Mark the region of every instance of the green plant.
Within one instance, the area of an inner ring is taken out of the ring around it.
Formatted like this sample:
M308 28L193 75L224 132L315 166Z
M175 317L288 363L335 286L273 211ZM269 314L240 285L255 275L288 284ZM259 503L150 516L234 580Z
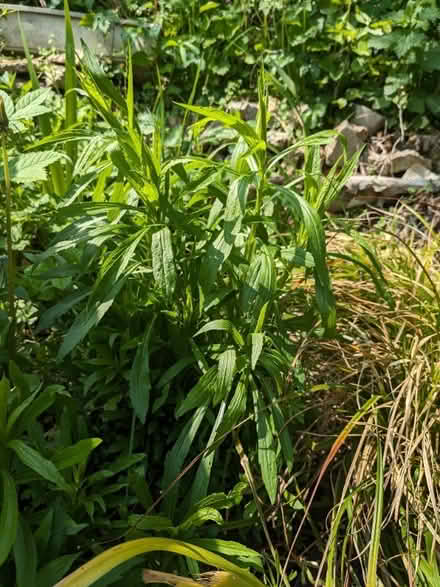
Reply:
M40 420L61 397L68 395L61 385L53 385L42 389L41 381L37 377L22 373L12 360L9 365L10 381L4 376L0 382L0 417L1 421L0 456L0 473L2 481L2 504L0 514L0 530L2 537L0 552L0 577L9 581L15 576L17 586L34 585L51 585L63 575L77 557L76 553L48 561L48 566L41 565L42 544L37 545L38 541L50 539L46 534L50 529L42 524L37 532L34 532L35 514L19 500L20 488L25 486L28 494L32 496L33 506L37 512L39 503L48 504L50 494L59 504L65 499L67 503L74 501L80 478L80 470L84 469L89 455L102 441L97 438L88 438L70 446L63 447L60 443L55 451L46 440ZM15 573L7 560L12 551L15 562ZM52 458L48 458L47 453L52 453Z
M12 220L13 198L12 184L32 182L46 178L45 168L61 158L61 154L52 151L36 152L30 154L8 155L17 141L17 135L25 129L25 125L23 121L48 112L48 108L42 104L48 98L49 90L42 89L28 93L14 104L8 95L4 91L0 91L1 143L3 167L0 174L0 178L5 184L6 237L7 247L7 268L9 328L8 341L8 347L11 358L15 357L16 351L16 313L15 290L16 274L14 255L14 246L12 234Z

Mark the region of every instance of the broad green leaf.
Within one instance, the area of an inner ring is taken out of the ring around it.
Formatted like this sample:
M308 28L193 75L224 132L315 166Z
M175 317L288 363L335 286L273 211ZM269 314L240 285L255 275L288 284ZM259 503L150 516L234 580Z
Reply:
M159 390L165 386L169 383L190 365L194 363L194 357L188 356L180 359L173 365L169 368L161 375L160 379L155 385Z
M20 516L18 523L16 538L13 549L16 573L16 581L17 587L38 587L36 582L38 558L35 540L30 527L24 518Z
M10 389L8 380L4 375L0 381L0 445L5 442L7 437L6 432L7 414L8 408L8 404Z
M179 526L179 530L184 532L200 526L209 521L214 522L219 525L223 524L223 519L220 513L216 509L207 507L199 509L193 514L184 520Z
M261 252L256 254L247 270L243 286L240 293L240 303L242 312L251 314L257 318L263 305L270 301L274 294L276 281L274 264L267 247L263 246Z
M301 267L312 268L316 265L312 254L303 248L299 247L288 247L281 250L281 258L287 262L287 263L297 267Z
M307 247L313 256L315 265L314 272L316 288L316 300L319 311L323 319L327 334L331 336L334 332L336 320L336 307L334 297L332 292L330 278L326 261L326 248L324 230L318 214L301 196L285 188L277 187L275 194L293 213L298 220L303 224L305 238Z
M217 384L213 404L215 406L226 397L230 390L233 382L236 366L236 350L230 349L223 352L220 356L218 361Z
M215 282L217 272L228 258L236 242L237 237L240 232L244 215L245 215L248 195L251 184L254 179L254 175L249 175L239 178L233 181L229 190L226 203L223 224L223 228L212 243L209 244L206 254L202 260L201 273L201 284L204 289L209 289Z
M253 333L249 336L251 336L251 370L255 370L257 364L263 349L264 339L264 333Z
M77 317L65 336L58 353L57 359L60 360L66 356L87 334L91 328L97 325L112 305L115 298L123 286L128 275L128 272L124 277L114 284L110 291L106 292L104 299L96 302L90 307L85 308Z
M68 447L57 451L53 456L52 461L59 471L77 465L86 465L90 453L98 446L102 443L102 439L98 438L86 438L88 439L83 439Z
M228 435L239 422L241 418L245 415L246 411L247 395L248 383L246 375L243 375L237 384L235 392L229 403L223 420L219 428L216 439L219 440L224 436Z
M268 411L265 406L258 389L255 386L252 391L254 402L255 418L257 433L257 442L258 460L261 470L262 478L271 503L274 504L276 499L278 482L277 471L277 460L276 451L274 447L274 439Z
M30 402L26 408L18 417L13 430L9 432L18 437L26 430L32 427L40 415L46 411L54 402L56 397L56 390L54 387L50 387L42 392Z
M23 154L9 158L9 168L11 181L19 183L27 183L47 179L46 167L61 159L63 154L52 151L43 151ZM4 177L3 167L0 168L0 181L3 181Z
M167 299L171 299L176 286L176 271L174 263L174 257L171 238L171 231L166 227L153 234L152 239L152 254L153 272L154 278L158 287L163 293Z
M55 484L59 488L67 492L71 492L71 487L66 482L53 463L40 455L39 453L22 441L16 439L10 441L7 446L14 451L17 456L22 463L31 469L43 478Z
M151 385L150 372L150 339L153 331L155 319L153 319L146 331L143 338L142 343L138 346L133 364L130 373L130 398L134 411L142 423L145 424L146 416L149 406Z
M288 426L287 427L283 412L281 408L280 401L275 397L270 384L262 381L262 383L267 394L271 401L271 406L270 410L273 416L276 433L278 436L285 462L289 472L292 472L294 455L292 442Z
M196 410L187 422L181 432L173 447L166 456L165 465L165 469L161 485L163 491L169 490L167 494L164 498L165 513L173 520L177 499L177 486L170 489L170 485L176 480L182 469L185 460L207 411L207 406L202 406Z
M244 339L232 323L229 320L219 319L217 320L213 320L208 323L195 333L194 337L198 336L205 333L212 331L224 331L228 332L232 334L234 339L239 346L244 346Z
M211 0L207 2L206 2L200 6L199 10L200 14L201 14L207 11L217 8L219 5L218 3Z
M37 587L53 587L69 570L74 562L79 557L79 553L76 554L64 555L52 560L41 569L39 571L37 575Z
M219 122L226 126L234 129L244 138L250 147L253 147L258 144L262 143L254 129L248 124L244 122L238 117L234 115L226 113L218 109L184 104L180 103L178 105L197 114L204 116L207 120L214 120Z
M175 417L178 418L194 408L200 407L211 403L216 387L217 375L217 370L215 366L210 368L207 372L202 375L197 383L186 396L182 403L176 408Z
M218 430L223 420L226 406L226 402L223 401L218 410L216 419L207 444L207 450L200 461L188 499L188 500L191 505L197 503L207 495L211 474L212 467L215 455L215 442Z
M247 547L237 542L230 540L225 540L213 538L199 538L195 539L191 539L191 543L219 554L239 560L241 563L262 569L262 555L254 550Z
M6 470L1 470L0 473L2 484L2 501L0 515L0 566L4 563L7 558L16 539L18 519L18 504L16 488L14 480L10 474Z
M150 530L161 531L168 530L174 528L174 526L171 520L165 516L155 515L134 514L129 516L128 522L130 527L140 531L152 531Z
M87 288L76 291L45 311L41 316L38 326L37 332L51 327L56 319L66 314L69 310L88 296L90 295L92 288L88 286Z
M9 439L17 421L21 416L32 404L39 392L39 388L37 390L19 404L11 413L8 418L6 429L6 435Z

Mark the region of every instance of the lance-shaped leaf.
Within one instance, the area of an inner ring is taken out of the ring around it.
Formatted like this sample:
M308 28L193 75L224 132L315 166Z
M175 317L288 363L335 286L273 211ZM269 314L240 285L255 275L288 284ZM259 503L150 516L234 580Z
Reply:
M152 255L153 273L155 281L158 287L168 300L171 298L174 292L176 285L176 272L171 237L170 229L166 227L153 234L152 239Z

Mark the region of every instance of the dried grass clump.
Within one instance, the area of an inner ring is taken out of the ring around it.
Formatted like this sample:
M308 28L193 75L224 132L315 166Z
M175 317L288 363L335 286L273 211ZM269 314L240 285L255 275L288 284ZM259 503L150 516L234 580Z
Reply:
M334 461L331 475L335 506L328 523L330 536L319 575L326 573L327 585L369 585L375 575L385 585L440 585L440 575L437 567L440 544L440 401L440 298L437 289L440 285L440 264L437 253L440 245L440 236L428 229L424 243L417 237L404 241L399 237L399 216L396 212L383 232L368 235L368 241L377 254L393 303L379 296L374 283L359 266L350 267L345 259L332 259L333 284L338 306L338 336L336 340L311 340L302 347L301 361L309 368L313 385L329 384L329 391L321 394L317 412L321 414L316 426L317 433L335 434L352 418L370 396L379 396L379 400L360 424L354 427L346 444L350 448L338 462ZM329 243L330 252L353 255L366 264L370 261L350 237L336 235Z

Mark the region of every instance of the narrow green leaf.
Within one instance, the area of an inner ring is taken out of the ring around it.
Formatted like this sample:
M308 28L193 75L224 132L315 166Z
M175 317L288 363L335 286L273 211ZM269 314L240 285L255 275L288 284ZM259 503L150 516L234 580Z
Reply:
M233 335L234 339L239 346L244 346L244 339L232 323L229 320L220 319L216 320L213 320L203 326L200 330L195 333L194 337L198 336L205 333L212 331L225 331L230 333Z
M207 411L207 406L202 406L195 411L182 430L172 449L167 455L165 462L165 469L162 481L162 489L167 490L171 484L175 481L182 469L185 460ZM178 492L178 488L174 486L167 494L164 499L165 513L172 519L173 519L177 501Z
M202 375L196 385L192 388L183 401L177 406L175 414L177 419L189 411L200 406L209 405L213 397L217 376L217 367L211 367L207 372Z
M63 555L49 562L38 572L37 579L37 583L38 587L52 587L63 578L79 555L79 553L77 554Z
M131 131L134 127L134 100L133 79L133 75L132 52L131 44L129 41L127 51L127 94L126 99L127 107L128 123L128 127Z
M230 349L225 351L220 355L218 363L217 384L213 404L215 406L227 396L231 388L235 374L236 364L236 350Z
M191 539L191 543L224 556L231 557L238 560L243 564L252 566L262 570L262 555L254 550L247 547L237 542L230 540L225 540L214 538L199 538L195 539Z
M226 406L226 402L224 400L219 407L216 419L207 444L207 450L200 461L188 499L188 503L191 505L196 504L207 495L215 453L215 442L218 430L223 420Z
M56 396L56 391L54 387L49 387L37 396L33 400L19 416L12 432L15 436L19 437L24 431L29 429L36 421L38 417L42 414L54 403Z
M16 539L18 519L18 503L16 489L14 480L10 474L4 470L0 471L2 483L2 502L0 514L0 566L5 562Z
M57 359L61 360L87 335L91 328L97 325L112 305L115 298L124 284L128 274L116 282L113 286L105 295L104 299L96 302L90 307L88 307L79 314L65 336L58 353Z
M251 370L255 370L257 364L263 349L264 339L264 333L254 333L250 334L251 338Z
M226 203L224 217L223 228L211 244L209 244L206 254L202 260L201 271L201 277L202 287L209 289L215 282L218 270L220 269L231 253L241 229L242 221L246 211L247 199L250 187L254 179L254 175L247 175L233 181L229 190Z
M218 109L178 103L178 105L197 114L204 116L207 120L214 120L219 122L226 126L234 129L245 139L249 146L253 147L256 145L261 143L260 139L254 129L250 125L243 121L238 117L224 112Z
M335 300L332 292L330 279L326 259L326 251L325 236L322 224L318 214L302 197L291 190L277 186L275 194L292 212L299 221L303 224L307 247L313 256L315 265L314 272L316 288L316 300L318 308L323 320L327 335L333 335L336 321L336 309Z
M4 443L7 437L6 432L7 416L9 395L10 391L9 382L4 375L0 381L0 445Z
M79 441L73 445L58 451L53 456L52 461L57 469L60 471L76 465L85 465L90 454L94 449L102 443L102 439L98 438L87 438Z
M36 582L37 568L38 561L36 544L30 527L24 518L20 516L18 523L16 539L13 550L14 554L16 574L16 581L17 587L38 587Z
M376 484L372 533L368 559L367 582L368 587L376 587L378 574L378 559L381 542L381 534L383 517L384 495L384 467L381 443L380 438L378 438L376 455Z
M75 45L68 0L64 0L65 32L65 81L64 85L65 101L65 125L67 129L71 127L77 122L77 100L76 89L77 85L75 57ZM70 159L67 164L67 185L70 185L72 170L75 165L77 153L77 144L69 142L65 146L66 153Z
M136 355L130 373L130 397L133 409L140 420L144 425L146 419L146 415L149 407L151 384L150 373L150 352L149 348L151 335L153 331L155 319L153 319L148 327L141 344L137 347Z
M80 289L62 300L53 306L52 306L42 314L38 325L37 332L51 327L57 319L64 315L77 304L91 294L91 287L90 287Z
M294 454L292 442L289 430L287 426L281 406L279 401L272 390L270 383L265 383L263 379L262 383L267 394L271 402L271 412L273 416L275 428L281 447L284 459L286 463L289 472L292 471L293 466Z
M12 450L13 450L22 463L31 469L43 478L55 484L59 488L67 492L71 491L70 487L52 462L44 458L36 451L22 441L16 439L10 441L7 446Z
M207 507L205 508L201 508L184 520L178 527L179 531L184 532L200 526L209 521L215 522L216 524L220 525L223 523L223 519L220 513L216 509Z
M269 416L258 389L254 386L253 393L256 426L257 432L258 460L261 470L262 478L271 503L275 504L278 483L277 470L277 463L276 452L274 448L274 440Z
M166 227L153 234L152 239L152 252L153 274L158 288L163 292L167 299L171 298L174 292L176 285L176 271L174 263L174 257L171 239L171 231Z
M247 395L248 383L246 374L242 376L238 383L234 394L228 405L223 421L219 427L217 435L217 440L230 433L234 427L246 413Z
M240 303L242 312L251 314L258 318L260 312L263 306L273 298L276 284L275 269L274 264L269 251L267 247L263 246L260 253L256 254L247 270L243 285L240 294Z

